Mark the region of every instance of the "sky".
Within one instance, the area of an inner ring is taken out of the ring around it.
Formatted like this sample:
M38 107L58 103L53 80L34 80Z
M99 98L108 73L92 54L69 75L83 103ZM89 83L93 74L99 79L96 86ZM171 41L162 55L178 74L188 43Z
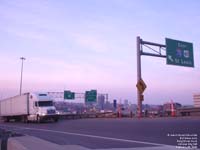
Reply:
M151 104L162 104L172 100L185 105L189 105L193 104L193 93L200 93L200 83L199 79L200 75L200 29L200 13L199 9L200 5L200 1L196 0L170 0L166 1L156 0L64 0L36 0L32 1L22 0L0 0L0 42L0 99L19 94L21 63L20 57L25 56L23 76L22 92L49 91L54 91L61 92L65 90L69 90L83 94L86 90L97 89L98 93L108 93L110 102L114 99L121 100L127 99L132 103L137 103L137 91L136 87L137 79L136 46L136 37L140 36L143 40L163 44L165 44L165 38L169 38L184 41L193 42L195 68L167 65L165 58L142 56L142 78L146 84L147 88L144 93L144 103Z

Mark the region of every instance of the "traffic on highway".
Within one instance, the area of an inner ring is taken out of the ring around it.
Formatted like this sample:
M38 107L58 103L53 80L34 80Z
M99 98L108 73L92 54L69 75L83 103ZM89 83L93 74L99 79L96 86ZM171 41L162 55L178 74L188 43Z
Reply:
M0 150L183 150L200 150L200 60L200 46L199 42L200 36L200 0L181 1L167 0L168 1L150 0L57 0L0 0L0 107Z

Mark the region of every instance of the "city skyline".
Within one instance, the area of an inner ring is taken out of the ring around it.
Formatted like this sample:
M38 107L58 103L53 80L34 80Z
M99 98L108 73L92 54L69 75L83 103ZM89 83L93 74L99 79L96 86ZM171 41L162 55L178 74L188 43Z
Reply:
M178 102L182 104L193 104L193 94L200 93L200 84L199 80L200 72L200 47L199 43L200 35L199 27L200 23L199 1L195 0L189 1L184 0L180 2L171 0L167 1L162 1L155 0L151 1L113 0L55 1L30 1L20 0L10 1L2 0L0 3L0 38L1 42L0 49L0 68L1 72L0 77L0 98L12 96L19 94L21 61L20 57L25 57L24 66L22 92L43 91L60 91L69 90L77 92L84 92L87 90L96 89L100 93L108 93L110 100L117 99L127 99L133 103L137 103L136 88L137 79L136 54L136 37L139 36L144 40L162 44L165 44L165 38L170 38L193 43L194 55L194 68L166 65L166 59L160 58L142 56L142 77L148 88L144 92L144 104L161 104L171 101Z

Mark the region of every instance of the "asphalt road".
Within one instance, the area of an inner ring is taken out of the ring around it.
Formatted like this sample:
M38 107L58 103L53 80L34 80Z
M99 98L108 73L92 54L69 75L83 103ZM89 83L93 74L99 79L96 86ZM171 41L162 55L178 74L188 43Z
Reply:
M198 148L200 145L200 118L167 118L129 119L88 119L66 120L61 120L56 123L43 123L39 124L35 123L30 123L28 124L12 122L8 123L0 123L0 128L2 128L15 131L15 132L29 135L38 137L45 140L58 144L63 145L80 145L89 148L93 149L120 148L147 147L152 147L164 145L173 145L177 146L177 140L179 140L180 136L197 136L198 144Z

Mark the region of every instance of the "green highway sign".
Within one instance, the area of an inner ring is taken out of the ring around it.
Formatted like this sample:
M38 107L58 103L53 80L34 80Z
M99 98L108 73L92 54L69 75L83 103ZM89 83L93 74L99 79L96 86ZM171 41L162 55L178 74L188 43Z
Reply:
M172 65L184 66L189 67L194 67L193 49L193 45L192 43L180 41L167 38L166 39L166 50L167 64Z
M90 91L86 91L85 94L85 102L96 102L97 98L97 90L92 90Z
M75 93L70 91L64 91L64 99L69 99L70 100L75 99Z

